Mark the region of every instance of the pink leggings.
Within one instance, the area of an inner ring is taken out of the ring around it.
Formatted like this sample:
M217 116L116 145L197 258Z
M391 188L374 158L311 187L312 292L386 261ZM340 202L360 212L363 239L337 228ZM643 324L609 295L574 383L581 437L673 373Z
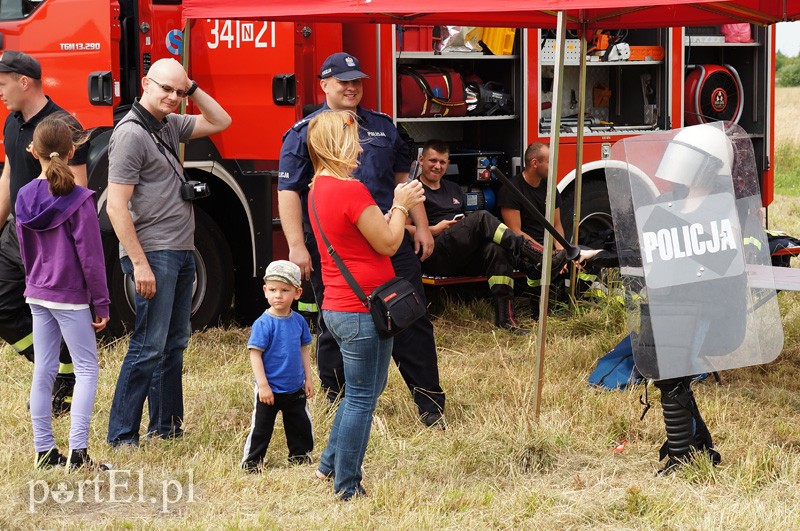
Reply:
M52 429L52 395L55 379L58 372L60 345L63 338L72 356L76 381L71 408L71 426L69 436L69 449L87 449L90 421L95 399L98 377L98 363L95 332L91 325L92 317L89 309L77 310L55 310L31 303L33 322L34 370L30 398L30 407L34 437L34 448L36 452L42 452L56 447Z

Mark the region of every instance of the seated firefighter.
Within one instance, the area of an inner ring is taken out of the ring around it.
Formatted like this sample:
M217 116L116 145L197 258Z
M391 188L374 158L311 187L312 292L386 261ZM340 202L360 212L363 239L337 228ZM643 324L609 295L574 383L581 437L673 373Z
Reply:
M547 183L549 168L549 145L536 141L527 147L524 154L524 167L520 173L511 179L512 184L528 199L541 214L546 214ZM543 243L545 230L543 226L532 214L527 211L522 201L505 187L500 189L498 196L498 204L503 222L514 232L540 245ZM539 317L539 289L542 277L538 274L528 274L527 284L531 290L531 305L532 317L537 321ZM555 253L553 263L554 283L561 279L568 270L561 254ZM553 226L564 237L564 231L560 217L561 194L556 190ZM563 247L554 239L555 250L560 251ZM556 262L563 267L556 267ZM583 260L589 256L582 256Z
M530 275L539 275L542 258L541 247L512 231L489 212L481 210L465 213L465 194L457 183L442 179L448 167L450 149L447 143L439 140L431 140L425 143L420 158L421 172L419 179L423 184L426 198L424 203L434 241L434 251L422 264L422 273L438 276L476 275L487 276L495 307L495 326L520 332L513 309L514 287L513 271L518 269Z

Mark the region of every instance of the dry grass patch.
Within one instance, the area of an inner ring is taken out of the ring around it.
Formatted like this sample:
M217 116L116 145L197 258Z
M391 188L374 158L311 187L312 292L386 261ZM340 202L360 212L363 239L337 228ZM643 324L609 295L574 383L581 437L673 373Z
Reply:
M395 367L391 369L388 387L380 401L365 464L368 498L342 504L333 498L330 484L312 479L313 466L289 467L280 421L268 453L265 473L247 476L237 468L252 409L252 376L245 348L248 329L216 329L194 334L185 358L184 383L187 437L174 441L147 441L137 450L113 450L104 443L113 388L127 345L126 339L102 347L100 383L89 447L95 460L112 462L119 471L128 471L128 483L115 502L109 502L108 474L33 471L30 418L26 406L32 367L5 346L0 352L5 373L0 385L5 407L0 412L0 437L5 451L0 456L4 482L0 483L0 528L327 529L790 529L800 527L800 294L782 293L780 303L786 339L783 354L770 365L723 372L723 386L708 380L696 386L696 396L724 460L718 469L702 460L667 478L654 478L657 451L665 437L657 393L650 387L653 409L640 421L642 385L619 393L596 390L585 383L596 359L625 335L624 313L612 303L582 303L573 315L558 311L549 317L541 421L533 420L535 334L517 337L491 327L491 306L486 300L466 304L450 300L435 321L442 384L447 392L447 431L428 430L419 422L408 391ZM76 489L79 481L105 480L97 502L92 492L83 502L31 501L31 485L46 485L50 491ZM321 395L310 400L318 456L325 443L333 414ZM780 197L770 212L772 222L795 233L797 199ZM54 422L58 441L66 441L69 419ZM174 502L163 504L163 487L181 484L180 499L175 486L167 493ZM624 441L624 452L613 452Z

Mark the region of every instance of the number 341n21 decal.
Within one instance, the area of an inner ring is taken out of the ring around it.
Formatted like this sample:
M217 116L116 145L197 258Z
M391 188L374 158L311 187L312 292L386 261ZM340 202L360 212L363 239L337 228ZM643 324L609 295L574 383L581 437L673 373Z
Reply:
M216 19L210 31L210 36L206 43L210 49L215 49L222 45L228 48L240 48L244 45L250 45L256 48L266 48L275 46L275 25L265 21L218 20Z

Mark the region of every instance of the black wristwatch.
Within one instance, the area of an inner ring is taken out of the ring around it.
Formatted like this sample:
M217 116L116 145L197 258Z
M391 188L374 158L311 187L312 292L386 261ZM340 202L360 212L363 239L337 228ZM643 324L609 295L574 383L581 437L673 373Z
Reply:
M197 90L198 86L197 82L193 81L192 82L190 88L186 91L186 95L188 96L192 96L195 92Z

